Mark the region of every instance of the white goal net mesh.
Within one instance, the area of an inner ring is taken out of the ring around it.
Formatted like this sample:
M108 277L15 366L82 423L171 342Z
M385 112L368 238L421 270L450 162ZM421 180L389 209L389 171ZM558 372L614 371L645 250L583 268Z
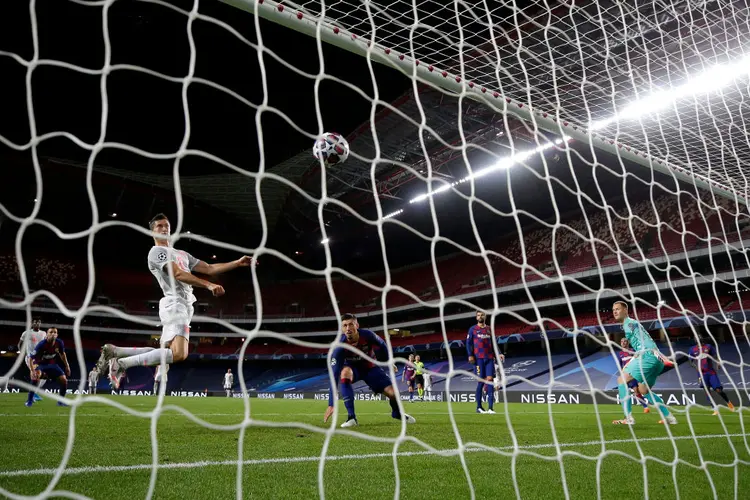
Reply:
M416 424L389 434L365 427L341 431L343 404L325 427L318 419L266 418L253 412L255 400L244 399L239 423L223 425L169 402L162 388L154 410L140 411L107 397L77 396L72 400L63 457L56 468L21 469L5 462L0 469L0 494L21 499L12 481L44 477L44 495L83 496L57 487L65 475L150 470L146 497L152 497L166 469L236 466L235 496L253 490L253 467L314 462L297 474L315 474L317 490L297 491L298 495L340 498L350 493L329 487L332 462L382 461L389 477L381 489L356 489L361 495L419 496L402 485L414 481L401 467L411 457L440 457L429 473L441 489L441 466L461 469L448 474L472 498L493 493L484 476L501 476L521 499L535 479L524 460L555 465L556 497L611 496L612 459L625 459L630 487L650 496L649 481L670 486L670 497L693 496L680 477L700 470L706 496L742 498L749 487L750 446L744 424L750 352L744 309L750 265L746 245L750 216L747 209L750 136L744 120L750 81L750 52L744 51L750 28L750 9L745 2L559 2L319 1L224 0L223 11L210 2L126 1L136 15L141 7L164 11L182 21L187 64L176 73L115 59L108 18L120 2L64 0L76 9L96 10L101 19L103 62L92 67L41 55L37 19L47 2L28 3L30 52L0 49L2 59L24 70L27 102L28 136L0 134L5 149L32 152L35 179L42 180L37 147L63 137L89 154L85 168L154 184L154 177L98 164L101 151L114 150L146 159L172 162L177 236L184 236L183 195L227 187L221 175L200 179L181 174L181 162L194 156L247 181L256 190L221 191L212 202L251 205L264 234L256 247L244 247L194 235L201 243L286 263L323 283L329 331L344 312L342 279L368 290L358 307L378 324L367 324L388 340L389 360L380 362L397 387L406 357L386 331L426 325L447 346L443 368L428 368L447 401L439 410L415 409ZM679 424L660 426L642 435L634 426L613 437L610 421L622 418L616 384L621 327L610 318L613 301L623 299L676 367L662 375L672 396L664 398ZM185 128L174 150L154 150L113 140L106 133L111 105L106 82L119 72L135 72L154 82L176 84ZM280 117L293 133L312 141L331 126L317 100L323 80L368 101L372 113L358 118L365 128L350 134L350 161L305 184L301 171L316 166L308 150L276 166L265 162L264 115ZM481 380L450 343L462 341L477 309L487 310L495 354L513 352L514 342L538 342L541 356L522 355L517 366L511 353L499 369L497 420L480 422L504 433L505 443L485 441L460 413L468 404L450 394ZM66 129L40 130L35 122L34 74L51 66L98 78L101 93L100 134L85 139ZM71 461L82 421L75 414L85 401L104 403L126 415L149 421L151 463L128 465ZM191 143L191 87L206 86L252 112L261 159L254 166L227 160ZM169 465L158 452L163 440L190 438L156 433L159 420L175 410L202 428L238 432L237 455L224 460ZM268 242L271 224L288 205L263 194L262 183L276 183L314 215L325 258L321 269L302 266ZM203 75L195 29L221 29L250 50L239 57L226 53L226 65L239 72L249 54L256 58L263 90L259 100ZM97 276L91 274L82 307L68 307L52 292L30 286L19 242L15 251L23 300L0 299L3 310L25 310L31 319L33 301L46 295L71 322L80 372L85 373L82 318L94 313L108 314L142 328L155 326L153 319L92 303ZM237 370L241 393L248 391L243 374L251 342L258 339L282 340L303 349L334 349L341 344L312 342L274 330L256 269L252 268L253 321L240 322L198 314L195 319L244 339ZM329 215L377 230L371 245L382 248L383 272L369 280L336 266ZM18 242L28 227L42 224L63 240L92 238L103 229L120 225L139 237L150 235L140 222L107 221L98 211L91 178L86 180L94 218L86 232L66 232L37 217L47 187L39 183L33 212L19 215L0 201L3 217L19 225ZM317 456L247 458L248 433L269 428L324 436ZM419 289L410 286L410 274L391 271L385 239L393 228L416 235L430 246L428 272L421 275ZM280 67L308 80L316 103L301 122L288 115L268 82ZM263 40L268 21L305 34L324 64L297 68L288 51ZM372 93L334 74L329 44L364 57L374 85ZM708 404L696 381L705 359L711 360L737 413L707 417L723 401L714 392ZM470 244L454 242L440 234L448 223L440 201L449 196L463 204L459 224L472 228ZM592 405L587 427L561 426L555 402L572 396ZM382 66L411 81L402 98L389 102L378 94ZM445 415L452 445L435 444L421 428L434 424L431 413ZM515 393L538 402L541 430L524 423L533 410L514 410ZM20 376L24 360L18 357L0 385L30 389ZM503 459L502 471L477 469L476 454ZM498 194L481 188L491 174L506 180ZM573 355L566 362L555 352L558 338L571 343ZM449 245L463 257L444 260L436 256L437 245ZM585 461L592 485L584 491L575 477ZM507 222L505 233L486 237L493 218ZM428 221L413 229L407 221L419 209ZM348 454L336 442L343 436L357 439ZM694 344L715 346L709 354L688 354ZM411 194L396 190L408 181L421 187ZM375 207L367 213L354 204L363 197ZM390 446L387 452L367 452L374 444ZM546 367L534 373L523 368L535 362ZM392 320L402 307L416 313ZM533 197L550 208L535 212ZM256 34L251 38L237 30L237 23ZM616 373L601 374L604 366L615 366ZM289 483L294 477L275 471Z

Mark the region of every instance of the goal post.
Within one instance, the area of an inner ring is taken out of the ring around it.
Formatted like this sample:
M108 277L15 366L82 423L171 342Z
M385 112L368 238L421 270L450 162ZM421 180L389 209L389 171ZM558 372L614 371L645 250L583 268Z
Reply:
M672 176L676 179L713 192L732 201L747 205L747 200L730 186L694 171L691 165L682 166L652 154L644 148L640 149L621 141L617 137L596 132L589 125L577 122L572 117L562 116L558 112L533 106L510 97L496 88L479 84L465 78L462 64L460 72L448 71L448 61L422 61L406 53L402 53L355 33L329 19L311 15L306 9L289 2L277 2L273 0L219 0L224 3L322 41L387 66L458 96L463 96L481 102L496 112L512 115L538 129L587 144L592 147L650 169Z

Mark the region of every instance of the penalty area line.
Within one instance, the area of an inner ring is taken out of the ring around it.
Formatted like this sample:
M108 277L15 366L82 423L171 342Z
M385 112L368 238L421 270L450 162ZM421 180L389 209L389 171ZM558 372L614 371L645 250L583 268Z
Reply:
M141 464L114 466L89 466L68 468L63 471L63 475L76 475L94 473L104 473L146 470L152 470L153 464ZM518 449L529 450L554 448L558 446L562 448L568 448L633 443L633 439L617 439L601 441L597 440L580 442L560 443L543 443L519 446ZM203 461L157 464L158 470L190 469L218 466L237 466L238 460L224 460L222 461ZM242 460L242 465L291 464L297 463L316 462L320 461L321 456L307 456L303 457L285 457ZM703 439L712 439L749 436L749 433L735 433L733 434L720 434L688 436L668 436L645 438L639 439L638 442ZM58 469L48 468L13 470L0 471L0 477L12 477L46 475L54 475ZM325 461L356 460L386 458L392 458L394 453L373 453L369 454L354 454L327 456ZM400 458L407 457L432 455L446 457L451 457L459 454L455 448L450 450L402 452L396 454ZM465 450L466 453L483 452L493 452L483 448L470 448ZM504 451L512 451L514 446L505 446L493 449Z

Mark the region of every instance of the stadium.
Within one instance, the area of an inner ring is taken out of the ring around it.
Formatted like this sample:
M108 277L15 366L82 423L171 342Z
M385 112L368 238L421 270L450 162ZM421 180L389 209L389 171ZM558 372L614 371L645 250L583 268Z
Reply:
M5 456L0 465L0 494L8 498L207 498L496 497L537 498L746 498L750 487L750 450L746 428L750 347L744 301L750 297L750 218L746 169L750 151L744 114L750 65L745 47L750 8L739 2L456 2L276 2L271 0L133 1L35 0L4 5L0 25L0 67L7 83L0 120L0 156L8 174L0 189L0 434ZM152 253L161 244L154 224L169 219L171 245L202 262L194 266L194 315L174 337L187 347L185 359L168 343L163 301L187 282L178 269L165 286ZM58 338L37 343L30 362L42 364L44 345L64 345L51 375L29 369L23 336L39 320L42 339L54 327ZM313 145L327 132L347 143L349 156L335 165L313 155ZM347 339L348 317L384 341L384 348L365 353ZM359 362L385 374L394 391L375 390ZM647 358L660 362L651 382L627 370ZM619 302L634 323L616 316ZM106 354L105 344L133 355ZM155 374L163 350L165 376ZM325 414L333 385L333 416Z

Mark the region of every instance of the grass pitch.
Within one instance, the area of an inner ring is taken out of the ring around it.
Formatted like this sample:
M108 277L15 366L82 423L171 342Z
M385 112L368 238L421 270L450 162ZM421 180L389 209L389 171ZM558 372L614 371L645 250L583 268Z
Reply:
M321 421L326 402L310 400L276 400L166 397L157 420L149 415L157 404L157 397L86 397L78 407L60 408L50 397L28 409L22 405L26 395L0 395L0 494L38 495L48 488L53 497L70 492L93 498L129 499L146 497L155 471L154 499L236 498L239 484L242 498L315 498L322 489L327 499L365 498L369 500L394 497L459 499L471 497L471 485L477 498L514 498L549 499L565 498L565 488L573 499L600 498L642 498L646 492L653 498L747 498L750 493L750 447L746 425L749 412L722 413L721 420L705 409L693 408L687 413L675 413L680 423L672 428L673 440L655 412L642 416L640 407L634 407L636 440L627 426L612 426L610 421L621 416L617 405L600 405L596 414L593 405L508 405L508 417L504 405L496 405L497 415L477 415L472 403L405 403L406 410L418 420L406 428L405 439L395 446L402 429L400 422L391 419L387 401L356 401L359 427L345 431L337 428L328 444L325 462L320 466L328 426ZM55 480L68 441L72 441L72 450L62 474ZM251 425L245 427L240 445L246 403L250 405ZM134 416L106 402L124 405L139 414ZM156 433L158 448L153 456L151 433ZM346 419L342 403L337 424Z

